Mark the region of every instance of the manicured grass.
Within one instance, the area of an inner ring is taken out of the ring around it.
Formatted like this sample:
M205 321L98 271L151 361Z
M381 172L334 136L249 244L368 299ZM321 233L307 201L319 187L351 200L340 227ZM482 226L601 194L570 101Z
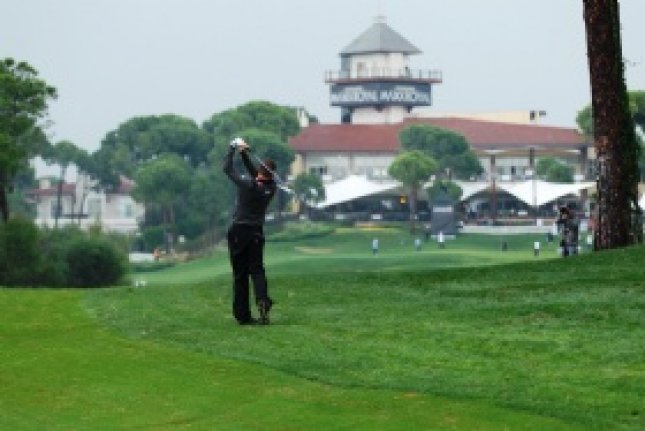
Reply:
M545 243L545 235L510 235L504 236L482 235L461 235L457 241L448 240L445 249L439 249L435 241L423 241L421 252L414 251L414 237L404 230L392 228L374 229L340 229L334 235L293 242L266 242L266 264L272 275L311 273L327 274L330 270L348 272L383 272L452 267L494 265L504 263L536 260L533 256L533 241L542 241L541 259L557 258L556 243ZM203 282L213 282L216 278L231 273L226 247L222 246L209 258L191 262L158 272L133 274L133 280L144 280L150 285L193 284ZM372 255L371 242L374 237L379 239L379 251L376 257ZM508 251L501 252L502 241L508 242Z
M3 316L0 332L3 347L0 353L0 430L188 429L203 430L444 430L498 430L501 425L518 430L575 429L558 420L492 406L484 402L452 400L413 391L399 391L363 388L344 388L308 380L255 364L253 360L228 360L216 354L198 353L171 343L143 340L139 338L125 338L97 325L81 306L82 291L24 290L0 289L0 304ZM260 328L229 327L228 331L233 338L263 338ZM122 289L111 292L129 294ZM200 342L214 342L203 337Z
M270 327L238 327L230 315L230 276L225 251L218 251L212 258L145 275L148 286L82 291L0 290L1 327L0 376L0 429L94 429L149 428L317 430L520 429L645 429L645 266L645 248L633 248L556 260L555 245L543 245L542 256L533 258L532 245L537 236L462 236L442 250L428 243L421 252L413 251L412 238L398 230L342 231L330 237L290 243L268 243L266 252L269 281L276 304ZM377 233L382 246L378 256L371 256L370 241ZM509 251L500 252L501 240L508 241Z

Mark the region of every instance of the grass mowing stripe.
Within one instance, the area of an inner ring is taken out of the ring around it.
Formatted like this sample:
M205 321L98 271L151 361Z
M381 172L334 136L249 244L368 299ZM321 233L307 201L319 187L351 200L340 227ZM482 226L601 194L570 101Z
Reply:
M228 360L153 342L120 337L97 326L79 305L84 292L76 290L16 290L0 289L0 310L3 316L0 332L3 348L0 353L0 429L22 430L119 429L276 430L446 430L497 430L504 427L515 430L558 430L581 429L554 419L493 407L485 403L452 401L417 393L356 388L344 389L305 380L244 362ZM238 338L251 341L264 335L258 328L234 328L227 329Z

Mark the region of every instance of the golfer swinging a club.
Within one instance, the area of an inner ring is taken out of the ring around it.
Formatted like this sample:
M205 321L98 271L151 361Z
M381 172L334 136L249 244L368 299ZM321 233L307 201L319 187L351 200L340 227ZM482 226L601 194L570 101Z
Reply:
M251 161L248 152L250 146L238 137L231 142L229 150L225 157L223 169L226 174L237 186L237 198L232 223L227 234L228 246L234 281L233 314L238 323L242 325L269 324L269 312L273 302L268 295L268 288L263 261L264 238L263 227L266 210L276 191L276 184L272 176L277 166L272 160L266 159L256 168ZM249 299L249 275L253 282L256 304L261 317L258 321L252 317ZM242 161L250 177L241 176L233 166L233 157L237 148Z

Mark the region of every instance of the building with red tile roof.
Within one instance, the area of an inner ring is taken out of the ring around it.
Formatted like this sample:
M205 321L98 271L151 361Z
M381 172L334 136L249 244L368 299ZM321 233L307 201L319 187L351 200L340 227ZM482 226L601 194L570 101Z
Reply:
M82 228L99 225L106 231L125 233L136 232L143 218L145 210L143 205L134 201L130 193L135 184L132 180L122 177L118 188L110 193L95 189L88 176L80 175L75 183L63 183L61 192L60 207L58 199L58 181L45 178L41 180L38 188L32 190L27 193L36 206L36 223L40 226L48 226L74 224L78 225Z
M320 174L327 185L360 176L367 180L384 184L392 181L388 174L388 168L400 150L399 134L408 126L422 124L449 130L464 136L474 154L478 157L484 171L482 175L471 180L487 184L494 180L503 181L522 181L535 178L535 168L538 158L553 157L574 168L576 180L590 179L593 175L590 160L594 158L592 144L575 129L537 124L539 118L547 114L543 111L528 111L524 113L492 113L472 115L420 114L416 108L432 106L432 86L443 82L442 72L434 70L419 71L410 69L409 57L421 51L389 27L381 16L376 22L340 52L341 66L339 71L326 73L325 80L330 86L330 105L341 108L340 124L304 124L299 134L289 139L289 145L296 151L296 159L291 170L292 177L303 172ZM357 199L373 199L366 207L397 206L397 201L375 196L369 197L356 190ZM401 194L403 190L399 188L392 193ZM353 193L343 193L344 200Z
M575 129L531 124L516 124L464 118L409 118L399 123L389 124L313 124L302 129L301 133L288 141L298 155L293 174L305 171L319 172L330 179L339 179L351 174L364 174L371 176L364 163L357 162L360 157L368 157L375 161L379 159L381 168L386 168L400 150L399 134L405 127L415 124L425 124L450 130L464 136L486 170L485 177L490 175L491 156L495 156L496 174L500 175L523 178L529 175L530 162L529 157L532 152L536 158L554 156L575 167L576 174L585 177L590 176L588 159L593 145ZM340 159L349 157L353 162L340 163Z

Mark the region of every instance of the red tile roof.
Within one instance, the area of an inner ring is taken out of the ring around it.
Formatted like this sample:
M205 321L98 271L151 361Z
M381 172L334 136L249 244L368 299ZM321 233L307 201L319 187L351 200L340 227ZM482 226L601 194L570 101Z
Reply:
M289 140L290 145L298 152L397 152L399 148L398 134L404 128L412 124L426 124L451 130L463 135L470 144L473 150L507 149L537 147L559 149L571 149L583 147L588 144L583 136L576 129L537 125L517 124L459 118L417 118L394 124L315 124L303 129L300 134Z
M58 192L58 185L53 183L50 187L46 188L33 189L28 192L29 195L38 196L56 196ZM73 195L75 192L75 187L76 187L74 183L64 183L62 187L62 195Z
M120 177L120 185L112 192L109 194L119 194L126 195L130 194L135 185L134 181L122 175ZM40 196L57 196L58 186L56 182L47 188L31 189L28 194ZM76 190L76 183L63 183L63 195L73 195Z
M124 195L130 194L135 185L134 181L122 175L120 175L120 182L119 186L115 191L115 193L120 194L126 194Z

